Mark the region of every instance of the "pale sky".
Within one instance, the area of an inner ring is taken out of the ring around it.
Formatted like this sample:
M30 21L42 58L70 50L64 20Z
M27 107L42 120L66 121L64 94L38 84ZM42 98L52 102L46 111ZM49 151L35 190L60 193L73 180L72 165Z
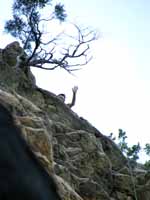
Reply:
M150 18L150 1L146 0L88 0L63 0L62 3L64 3L70 21L76 22L81 25L88 26L99 31L101 36L98 41L96 41L92 47L92 52L94 59L86 66L72 76L61 70L50 71L38 70L33 71L36 77L39 86L55 93L55 94L64 93L67 95L67 103L71 97L71 89L74 85L78 85L79 89L77 96L77 100L76 105L73 109L78 115L84 117L104 134L108 135L112 132L117 135L119 127L120 128L127 132L128 139L128 143L132 145L138 142L142 145L146 143L150 143L150 68L150 58L149 54L150 50L150 28L149 24ZM5 47L10 42L15 40L8 35L2 35L2 28L4 21L10 17L11 0L0 1L0 22L1 48Z

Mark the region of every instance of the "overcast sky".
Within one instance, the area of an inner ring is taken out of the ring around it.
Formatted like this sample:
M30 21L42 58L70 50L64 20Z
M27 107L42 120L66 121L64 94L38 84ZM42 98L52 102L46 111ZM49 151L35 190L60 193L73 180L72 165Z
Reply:
M79 89L77 96L77 100L76 105L73 109L78 115L83 117L90 122L104 134L108 135L112 132L117 135L119 127L127 133L129 144L133 145L139 142L143 145L150 142L150 57L150 27L149 23L150 19L150 1L144 0L94 0L90 1L86 0L63 0L68 15L68 19L81 25L87 26L99 30L101 36L98 41L96 41L92 47L93 60L81 70L77 72L72 76L61 70L50 71L50 72L39 70L33 70L37 80L37 84L41 87L51 91L56 94L63 93L67 94L67 103L71 98L71 89L74 85L78 85ZM5 47L10 42L15 40L7 35L2 34L4 20L9 19L12 2L11 0L0 1L0 11L1 15L0 20L1 48Z

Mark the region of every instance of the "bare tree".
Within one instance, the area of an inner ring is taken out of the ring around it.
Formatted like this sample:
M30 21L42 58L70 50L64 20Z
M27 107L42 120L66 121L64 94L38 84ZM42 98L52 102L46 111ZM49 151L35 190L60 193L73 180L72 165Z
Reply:
M76 24L64 22L66 19L66 14L63 5L59 4L55 5L54 10L50 16L42 18L41 16L40 9L46 8L46 5L50 3L48 0L43 1L29 0L31 1L23 0L15 0L13 7L13 20L6 21L5 30L10 33L21 41L23 45L24 52L20 56L20 60L23 62L20 62L19 67L24 66L28 68L30 66L39 68L47 70L53 70L59 67L64 69L69 72L71 72L79 69L79 67L84 65L88 63L92 58L89 53L90 47L91 42L97 39L97 33L86 28L81 28ZM51 23L57 19L62 23L58 24L62 27L66 27L66 30L61 31L55 35L51 34L54 32L49 28L54 28L56 27ZM68 29L71 29L71 35L67 33Z

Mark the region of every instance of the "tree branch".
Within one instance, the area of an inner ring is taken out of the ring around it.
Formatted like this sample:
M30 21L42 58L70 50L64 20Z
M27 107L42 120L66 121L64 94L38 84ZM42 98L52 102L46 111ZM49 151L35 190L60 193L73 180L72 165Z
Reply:
M31 67L30 66L39 68L47 70L53 70L57 68L58 67L62 68L69 72L75 71L79 69L77 67L86 65L92 58L92 56L89 56L90 45L89 44L93 41L97 39L97 36L95 32L88 29L89 28L82 29L78 26L74 24L70 24L74 26L74 36L66 34L63 32L60 33L51 39L46 41L44 32L41 32L39 26L40 20L37 22L35 21L33 16L33 12L32 11L30 15L28 18L28 22L30 29L29 33L28 31L28 36L24 46L26 46L28 42L32 42L34 44L34 48L32 50L31 54L28 58L25 64L27 67ZM64 45L59 42L64 40L62 39L65 38L66 43L69 43ZM41 20L44 21L44 19Z

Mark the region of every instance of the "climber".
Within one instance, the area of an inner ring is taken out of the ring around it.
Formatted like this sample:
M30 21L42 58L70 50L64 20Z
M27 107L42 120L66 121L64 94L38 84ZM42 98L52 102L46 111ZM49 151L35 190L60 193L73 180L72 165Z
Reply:
M67 106L71 108L75 105L76 99L76 95L78 88L78 86L74 86L72 89L73 94L71 103L66 104ZM63 102L65 102L66 97L65 94L60 94L56 96Z

